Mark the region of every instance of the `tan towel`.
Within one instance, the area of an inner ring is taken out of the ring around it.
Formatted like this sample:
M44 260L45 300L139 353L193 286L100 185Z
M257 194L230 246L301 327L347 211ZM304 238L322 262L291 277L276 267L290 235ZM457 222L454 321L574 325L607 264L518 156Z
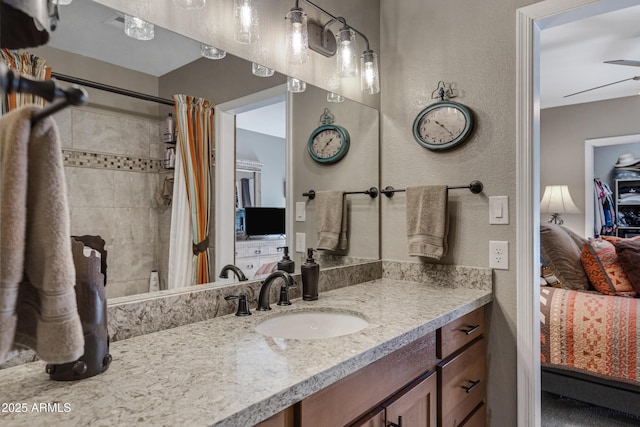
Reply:
M406 208L407 230L409 249L409 256L421 256L439 259L445 255L447 251L448 211L447 207L448 193L446 185L406 187Z
M0 351L0 364L10 356L13 350L31 348L44 362L61 363L74 361L84 353L84 339L75 296L75 271L72 257L68 208L62 155L57 128L52 118L43 119L31 130L30 117L39 107L28 106L13 111L0 118Z
M347 207L344 198L344 191L332 190L330 191L318 191L315 198L316 208L316 226L318 234L318 241L315 249L323 250L343 250L347 249L347 231L348 227L347 212Z

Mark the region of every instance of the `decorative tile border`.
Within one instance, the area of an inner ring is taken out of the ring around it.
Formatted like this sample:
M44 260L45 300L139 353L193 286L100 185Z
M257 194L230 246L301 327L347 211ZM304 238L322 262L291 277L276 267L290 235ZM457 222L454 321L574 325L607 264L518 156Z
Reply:
M164 161L160 159L142 158L137 158L132 156L89 152L85 151L67 149L63 149L64 166L79 167L97 169L101 169L140 172L157 172L166 170L163 166Z

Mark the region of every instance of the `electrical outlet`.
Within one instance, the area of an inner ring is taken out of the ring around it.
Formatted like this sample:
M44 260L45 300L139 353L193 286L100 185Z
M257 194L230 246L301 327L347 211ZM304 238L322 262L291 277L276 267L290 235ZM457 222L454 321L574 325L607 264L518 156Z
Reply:
M298 252L305 253L306 247L306 234L304 233L296 233L295 236L296 237L295 244L295 248L296 252Z
M490 268L508 270L508 260L509 256L508 245L508 241L490 241L489 244Z

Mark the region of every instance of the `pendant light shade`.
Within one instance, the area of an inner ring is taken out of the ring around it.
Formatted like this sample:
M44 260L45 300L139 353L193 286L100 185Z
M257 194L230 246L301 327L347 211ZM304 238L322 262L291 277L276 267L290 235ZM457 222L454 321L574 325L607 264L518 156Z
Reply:
M252 63L252 73L257 76L262 77L270 77L274 75L275 72L276 71L265 66L261 65L257 63Z
M226 51L222 50L210 45L201 44L201 55L206 58L216 60L223 59L226 55Z
M327 102L336 103L340 103L345 101L344 95L343 97L342 95L332 92L328 92L327 95Z
M357 75L357 65L358 61L355 46L355 32L350 28L345 26L340 29L336 37L337 43L337 72L340 77L352 77Z
M244 43L252 43L256 41L258 36L258 19L257 0L234 0L234 38L237 42Z
M297 7L290 10L286 17L287 29L286 27L287 43L287 54L289 62L295 64L302 64L306 62L308 58L308 38L307 15L302 9Z
M287 79L287 89L289 92L296 93L300 93L305 91L306 89L306 82L303 81L299 79L295 78L289 76Z
M124 14L124 30L126 35L135 39L145 41L152 40L154 37L154 25L143 20L139 18L130 15Z
M206 3L206 0L174 0L175 4L186 9L200 9L204 7Z
M366 50L361 57L361 90L370 95L376 94L380 92L379 75L377 56L377 54L371 50Z

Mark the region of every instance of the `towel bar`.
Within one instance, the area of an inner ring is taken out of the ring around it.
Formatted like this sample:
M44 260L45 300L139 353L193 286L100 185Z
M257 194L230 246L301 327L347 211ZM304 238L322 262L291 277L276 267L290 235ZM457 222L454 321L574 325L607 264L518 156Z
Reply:
M367 194L373 199L377 197L379 193L379 191L376 187L372 187L367 190L361 191L354 191L344 192L345 195L356 194ZM302 196L307 197L311 200L315 199L316 193L314 190L309 190L309 191L302 194Z
M473 180L469 185L457 186L448 186L447 188L448 190L453 189L469 189L473 194L477 194L483 191L483 183L477 180ZM379 191L389 198L393 197L394 193L399 192L405 192L407 189L396 189L392 186L388 186L383 189Z

